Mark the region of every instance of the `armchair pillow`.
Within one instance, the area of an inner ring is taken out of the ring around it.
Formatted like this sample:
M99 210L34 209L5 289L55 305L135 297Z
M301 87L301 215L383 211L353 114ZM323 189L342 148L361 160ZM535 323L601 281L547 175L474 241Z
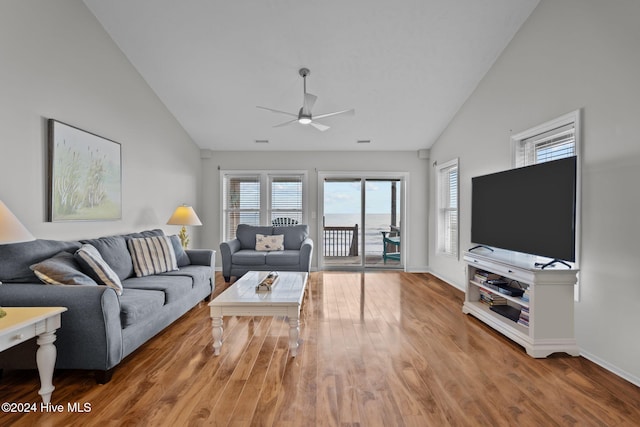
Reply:
M256 242L255 251L280 251L284 250L284 235L268 235L256 234Z

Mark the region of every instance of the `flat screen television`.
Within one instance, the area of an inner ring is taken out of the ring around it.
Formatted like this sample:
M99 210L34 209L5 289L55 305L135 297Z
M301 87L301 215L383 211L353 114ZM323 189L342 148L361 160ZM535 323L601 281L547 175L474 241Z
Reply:
M472 210L471 241L475 244L515 251L564 261L575 262L576 182L576 156L472 178Z

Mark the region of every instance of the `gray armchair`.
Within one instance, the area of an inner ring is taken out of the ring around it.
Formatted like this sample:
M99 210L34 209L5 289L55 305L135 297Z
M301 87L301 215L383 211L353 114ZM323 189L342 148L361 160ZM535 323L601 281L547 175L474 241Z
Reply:
M313 249L313 241L309 236L308 225L268 226L253 226L245 224L240 224L237 229L235 239L221 243L220 248L224 280L229 283L231 276L239 277L250 271L310 271L311 260ZM256 234L269 235L283 235L284 241L284 250L262 251L256 250Z

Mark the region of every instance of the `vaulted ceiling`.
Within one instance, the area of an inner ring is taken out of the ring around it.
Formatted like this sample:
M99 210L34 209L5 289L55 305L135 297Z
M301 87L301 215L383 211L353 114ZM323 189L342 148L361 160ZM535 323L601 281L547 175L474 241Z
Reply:
M83 0L91 11L159 98L201 148L215 150L416 150L430 147L457 112L536 6L539 0L263 0L241 1L205 0ZM356 115L331 117L318 121L332 128L324 132L297 123L283 127L273 127L291 117L257 109L258 105L294 113L302 106L303 81L297 71L302 67L310 68L311 74L307 79L307 91L319 97L313 109L314 115L355 107Z

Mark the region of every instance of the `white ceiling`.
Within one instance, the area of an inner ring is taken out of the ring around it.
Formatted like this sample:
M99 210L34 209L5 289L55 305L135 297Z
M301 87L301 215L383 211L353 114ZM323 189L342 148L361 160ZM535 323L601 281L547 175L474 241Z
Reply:
M539 0L257 0L250 1L195 0L83 0L149 85L199 146L210 150L418 150L432 145L536 6ZM303 82L297 71L302 67L310 68L311 74L307 79L307 91L319 96L313 111L315 115L355 107L356 116L337 116L318 121L332 127L326 133L298 124L276 128L272 126L288 120L287 116L256 109L258 105L296 113L302 104ZM357 140L371 140L370 144L357 144ZM257 144L254 140L266 140L269 144Z

